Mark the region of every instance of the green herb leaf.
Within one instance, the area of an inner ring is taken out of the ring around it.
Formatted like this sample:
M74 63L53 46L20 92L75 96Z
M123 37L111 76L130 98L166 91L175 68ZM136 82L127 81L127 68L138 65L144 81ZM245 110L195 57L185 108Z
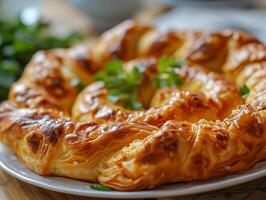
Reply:
M105 65L104 69L96 74L94 78L99 81L103 81L108 91L108 98L112 103L121 104L126 108L136 110L142 109L143 108L140 102L137 101L136 88L139 84L140 85L144 77L144 74L137 67L133 67L131 71L127 71L123 69L123 65L122 61L118 60L113 60Z
M6 99L10 85L20 77L23 70L35 52L41 49L43 50L60 47L66 48L71 46L75 43L80 41L85 38L81 34L77 33L72 33L64 37L58 37L51 35L47 34L48 24L41 20L37 21L33 24L27 25L19 18L9 21L0 21L0 72L1 76L0 85L0 102Z
M108 95L108 100L115 104L119 102L121 99L121 95Z
M158 62L157 66L158 70L159 73L163 73L168 71L167 70L175 68L180 68L184 65L184 61L177 60L175 57L161 57Z
M0 87L3 88L8 88L10 84L11 85L15 80L15 77L13 75L2 73L0 71Z
M241 94L243 99L246 99L248 96L250 91L249 88L245 85L244 85L240 87L240 92Z
M180 68L185 64L183 63L185 62L176 60L176 58L172 57L163 57L159 59L158 66L158 75L152 77L152 80L156 87L160 88L171 87L176 87L181 85L182 83L182 81L179 75L176 71L175 68Z
M8 74L14 74L14 75L20 72L18 71L20 70L19 67L20 67L18 62L11 60L2 60L4 61L0 61L0 72Z
M90 184L89 187L94 190L103 191L112 191L111 188L108 187L100 184Z
M127 108L135 110L142 110L143 108L142 104L141 103L137 101L132 99L132 100L126 102L125 104L125 108Z
M96 74L95 77L96 80L104 82L108 91L108 98L111 102L122 105L126 108L136 110L144 109L142 105L138 100L136 92L136 88L141 84L144 78L144 72L140 70L137 66L133 67L131 71L127 71L123 69L123 63L119 60L113 60L105 65L104 69ZM182 61L178 61L173 57L162 57L158 62L158 75L152 77L152 80L158 88L172 87L176 87L182 85L182 81L179 75L176 71L176 68L181 68L184 63Z
M136 85L140 84L144 77L144 74L135 66L130 73L127 73L127 77L126 78L129 84Z
M122 68L123 64L122 61L118 60L113 60L109 62L108 62L105 67L107 72L107 73L112 74L119 74L117 73L122 72Z

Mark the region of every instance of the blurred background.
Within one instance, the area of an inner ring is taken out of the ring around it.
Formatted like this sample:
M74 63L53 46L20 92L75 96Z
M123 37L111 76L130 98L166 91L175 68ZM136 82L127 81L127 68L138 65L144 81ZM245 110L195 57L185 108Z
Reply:
M266 24L264 21L266 18L266 0L0 0L0 17L3 19L12 18L22 13L23 18L29 23L32 23L41 17L48 21L52 22L53 33L62 35L74 30L86 33L101 32L110 28L116 24L128 18L137 18L143 21L151 21L163 28L175 27L199 29L217 29L226 27L243 29L256 34L260 37L265 40L264 31Z
M94 38L99 34L126 19L134 18L143 22L152 23L162 29L168 29L177 28L214 30L226 28L232 28L239 29L254 35L266 42L266 0L0 0L0 101L6 98L10 84L19 78L26 64L34 53L40 49L48 49L58 47L69 47L80 42Z

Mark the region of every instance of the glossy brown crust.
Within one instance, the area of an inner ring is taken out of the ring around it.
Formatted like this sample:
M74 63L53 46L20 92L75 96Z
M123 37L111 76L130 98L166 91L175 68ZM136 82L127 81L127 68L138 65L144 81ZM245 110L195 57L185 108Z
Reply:
M157 131L143 140L139 140L132 143L107 160L107 164L101 168L100 182L113 188L121 190L129 190L147 188L166 183L180 181L203 180L211 178L235 173L249 168L259 161L265 158L265 123L258 112L248 104L237 108L232 115L223 121L209 122L211 121L201 120L194 124L186 122L177 123L172 121L167 122Z
M98 124L94 122L80 123L73 121L63 115L65 114L56 112L50 109L19 109L15 108L10 105L5 105L0 114L1 133L8 132L9 134L1 134L1 141L11 148L25 164L33 170L42 175L57 174L81 179L83 173L85 174L84 179L88 180L88 176L93 177L89 170L93 171L94 165L102 161L105 156L111 155L117 150L127 145L136 139L143 139L157 129L144 123L114 123ZM93 179L97 181L97 175Z
M163 89L158 91L154 96L157 102L153 101L154 106L144 111L130 111L109 102L107 98L107 91L102 82L96 82L85 89L78 98L73 107L73 118L79 121L96 121L100 123L108 122L112 121L117 122L143 122L160 127L165 122L169 120L184 121L184 120L193 122L203 118L210 120L214 120L217 119L218 110L216 106L211 103L201 92L182 91L175 89ZM159 102L162 95L167 97L163 101Z
M128 20L118 25L112 29L106 32L97 40L93 46L93 50L89 52L89 56L93 61L95 65L101 66L109 60L112 59L116 59L129 60L137 57L138 40L147 32L152 29L152 27Z
M93 120L100 121L101 123L109 121L142 121L154 125L160 125L168 120L185 121L196 121L203 118L209 120L213 120L218 118L222 119L231 113L232 109L242 103L239 91L232 82L228 80L222 75L205 70L198 66L191 67L185 66L178 71L184 84L179 88L187 91L180 91L177 89L154 91L148 87L145 88L146 81L140 88L145 96L154 96L151 101L152 101L151 108L145 111L130 111L122 108L109 102L107 96L108 92L103 84L104 83L97 82L90 85L84 90L79 95L73 106L72 113L73 118L80 121L88 121ZM153 67L153 63L145 62L148 66L144 67L148 72ZM157 105L160 98L165 98L164 103ZM143 59L132 61L136 64L137 62L144 64ZM131 65L130 62L124 66ZM164 95L164 97L157 97L160 96Z
M35 55L34 57L25 70L22 76L22 82L36 85L36 87L41 88L51 95L64 104L68 107L70 107L71 101L72 103L76 95L76 91L70 83L69 78L64 71L64 63L63 58L60 51L58 52L41 52Z
M235 79L238 73L248 64L266 61L266 48L264 44L256 43L251 43L237 49L228 56L227 61L224 67L224 71L227 75L227 76L233 78L231 79Z
M215 72L211 72L198 66L191 67L184 67L180 69L180 73L185 83L181 87L181 89L192 90L200 91L204 93L209 100L218 108L218 118L223 119L231 113L232 109L236 108L236 106L243 103L238 88L234 85L232 81L228 80L225 76Z
M183 42L181 37L175 32L164 32L156 30L152 30L150 31L149 31L140 39L139 44L138 51L138 55L141 56L147 57L148 56L159 57L163 55L165 56L174 54L176 50L177 49L181 46Z
M11 87L8 101L0 105L0 139L7 146L30 168L41 175L57 175L101 183L117 190L136 190L152 188L158 185L179 181L203 180L235 173L248 169L258 162L266 158L265 148L266 136L266 46L253 37L241 32L228 30L213 33L180 31L174 32L160 32L151 27L136 22L128 21L106 33L90 46L65 50L55 50L37 53L27 67L20 80ZM91 83L93 74L109 59L118 58L128 62L124 67L129 70L137 63L145 72L146 79L156 72L157 58L164 55L173 55L186 61L188 65L180 69L179 73L184 82L180 88L168 88L157 90L144 82L138 90L142 102L150 102L150 108L144 111L131 111L110 103L107 99L107 91L102 83L92 83L79 94L79 85ZM242 101L238 88L246 84L251 89L248 97ZM226 74L221 75L217 71Z
M58 110L62 110L63 108L58 101L56 101L53 97L43 90L36 88L34 88L29 85L23 83L17 82L12 85L11 90L14 92L9 93L9 97L8 98L10 102L14 102L18 108L37 108L41 107L46 108L52 108Z

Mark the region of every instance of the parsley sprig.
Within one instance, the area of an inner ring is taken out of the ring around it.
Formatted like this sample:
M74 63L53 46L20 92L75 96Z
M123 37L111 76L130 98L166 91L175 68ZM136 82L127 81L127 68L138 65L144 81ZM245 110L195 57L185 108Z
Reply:
M243 99L246 99L248 96L250 91L248 87L244 84L244 85L240 87L240 92L241 94Z
M137 90L136 88L141 84L144 78L144 72L140 70L137 66L133 67L131 71L125 70L123 67L123 62L119 60L113 60L105 65L104 69L95 75L95 79L99 81L103 81L108 91L108 99L113 103L121 105L128 109L137 110L143 109L143 105L138 101ZM176 71L177 68L181 68L183 64L183 61L178 61L173 57L163 57L158 60L157 68L158 74L153 76L152 76L151 80L154 85L159 88L170 87L176 87L181 85L182 81L179 75Z
M110 188L101 184L90 184L89 187L94 190L103 191L112 191Z
M40 19L34 23L29 25L24 23L22 19L19 17L13 20L7 21L0 20L0 102L6 99L9 89L10 85L20 77L23 70L26 65L29 61L32 56L36 51L41 50L50 49L60 47L64 48L69 47L85 38L80 33L73 33L68 35L64 37L59 37L52 35L47 32L49 29L49 24Z
M114 60L106 64L104 70L103 70L99 72L95 75L95 79L99 81L103 81L108 91L108 98L111 102L121 104L126 108L136 110L143 109L142 105L137 99L137 93L136 88L142 81L144 77L144 74L137 67L133 67L131 71L127 71L123 69L123 65L122 61L118 60Z
M157 75L152 77L152 80L155 85L159 88L174 87L180 86L182 83L182 81L179 75L175 70L181 68L184 64L184 62L176 59L175 57L163 57L159 59L159 61L157 65L158 73Z

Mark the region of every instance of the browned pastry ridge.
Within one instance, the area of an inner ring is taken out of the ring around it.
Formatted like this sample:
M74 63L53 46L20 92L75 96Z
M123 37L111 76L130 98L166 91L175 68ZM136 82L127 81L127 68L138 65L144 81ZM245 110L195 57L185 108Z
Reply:
M138 190L151 188L158 185L180 181L202 180L232 174L248 169L258 162L266 158L266 46L253 37L239 31L227 30L211 33L199 31L190 32L182 31L163 32L134 21L126 21L104 34L87 48L74 48L67 50L58 49L45 52L38 52L27 66L20 80L11 87L8 100L0 105L0 140L8 147L15 152L21 161L36 173L43 175L55 175L101 183L117 190ZM187 65L178 70L183 83L179 88L156 89L144 81L138 91L140 100L149 107L143 111L132 111L111 103L107 98L107 90L102 82L93 82L93 76L104 64L112 59L120 59L124 61L124 70L129 70L135 65L143 67L146 79L156 69L157 59L162 56L172 56L186 60ZM245 84L251 91L246 99L242 99L239 90ZM89 85L79 94L78 87L80 83Z

